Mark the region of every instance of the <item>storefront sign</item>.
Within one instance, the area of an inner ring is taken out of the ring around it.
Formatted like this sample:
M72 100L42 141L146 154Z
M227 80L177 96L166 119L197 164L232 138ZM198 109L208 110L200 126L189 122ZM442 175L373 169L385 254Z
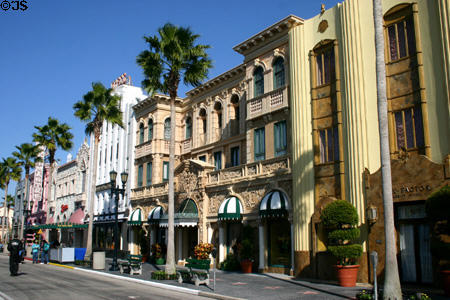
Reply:
M393 198L396 199L400 199L410 197L423 196L425 200L425 194L429 194L432 190L431 184L421 184L417 185L411 184L413 185L403 185L395 187L394 185L393 190Z

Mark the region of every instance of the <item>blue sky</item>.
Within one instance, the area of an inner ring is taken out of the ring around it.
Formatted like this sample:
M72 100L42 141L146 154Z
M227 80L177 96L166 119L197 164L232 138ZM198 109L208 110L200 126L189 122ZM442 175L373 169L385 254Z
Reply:
M2 109L0 115L0 158L10 156L16 145L31 141L35 126L45 124L49 115L71 125L74 136L74 147L70 153L74 155L84 139L84 125L73 116L72 105L90 90L92 82L99 81L107 86L120 75L125 72L132 77L133 84L139 86L143 78L141 69L136 65L136 56L147 47L142 36L155 34L157 29L167 22L183 26L190 26L193 32L201 35L200 42L212 46L208 52L214 63L208 78L216 76L241 63L243 59L241 55L233 51L232 47L283 18L291 14L307 19L319 14L321 2L329 8L341 1L332 0L314 1L261 0L257 1L195 1L158 1L130 0L126 1L108 0L26 0L28 9L24 11L0 10L0 101ZM65 163L67 154L59 149L55 155ZM180 97L190 88L180 87ZM14 183L9 188L10 194L14 193ZM3 199L3 190L0 195Z

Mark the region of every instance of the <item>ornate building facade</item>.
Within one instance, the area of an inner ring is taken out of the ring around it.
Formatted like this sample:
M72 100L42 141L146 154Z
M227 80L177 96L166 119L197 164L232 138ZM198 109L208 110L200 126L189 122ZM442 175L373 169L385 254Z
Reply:
M250 238L255 246L255 270L293 273L292 222L292 205L291 148L290 139L291 133L289 87L289 51L288 32L290 27L300 23L301 19L291 16L278 22L263 32L271 37L264 43L257 43L238 51L244 55L244 63L188 92L187 97L176 102L176 153L177 160L175 173L176 191L176 212L175 216L176 236L176 258L180 264L188 257L193 255L193 247L200 242L211 242L219 248L218 263L222 261L237 248L243 239ZM133 208L149 219L141 224L150 236L151 242L164 242L167 215L162 214L159 220L155 220L153 212L157 210L167 211L167 190L170 126L168 96L157 95L134 105L137 123L135 154L135 186L132 193ZM244 236L244 225L249 226L253 232L249 237ZM253 37L244 43L252 44Z
M66 163L56 168L56 176L53 177L52 192L56 209L51 224L53 228L50 233L50 241L58 240L63 246L74 247L82 247L84 242L83 233L85 215L87 215L86 203L87 199L87 182L89 171L89 147L86 140L79 149L76 158L73 160L71 154L68 154Z

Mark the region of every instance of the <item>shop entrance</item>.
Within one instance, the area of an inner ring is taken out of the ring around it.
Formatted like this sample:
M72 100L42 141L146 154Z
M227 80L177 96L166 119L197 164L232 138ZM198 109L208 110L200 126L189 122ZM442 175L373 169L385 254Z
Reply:
M432 273L432 258L430 250L430 229L426 219L425 204L423 202L419 204L400 204L396 206L396 219L398 234L398 238L400 253L400 259L399 264L401 277L401 281L405 282L420 283L432 283L433 279Z
M291 264L290 258L291 256L291 227L289 222L287 218L274 218L267 221L268 229L268 243L269 247L268 256L269 266L275 267L279 267L290 268Z

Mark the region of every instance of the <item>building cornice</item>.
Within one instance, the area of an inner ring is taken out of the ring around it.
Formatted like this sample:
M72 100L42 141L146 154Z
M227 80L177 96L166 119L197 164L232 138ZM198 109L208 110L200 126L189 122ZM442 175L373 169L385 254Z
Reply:
M203 92L207 91L220 84L240 74L244 74L245 72L245 64L241 64L230 70L219 75L214 78L195 88L187 92L186 94L191 97L195 96Z
M245 41L233 47L233 50L241 54L244 54L250 50L265 43L268 39L273 37L295 26L303 24L304 20L294 15L290 15L285 18L269 27L256 34Z

